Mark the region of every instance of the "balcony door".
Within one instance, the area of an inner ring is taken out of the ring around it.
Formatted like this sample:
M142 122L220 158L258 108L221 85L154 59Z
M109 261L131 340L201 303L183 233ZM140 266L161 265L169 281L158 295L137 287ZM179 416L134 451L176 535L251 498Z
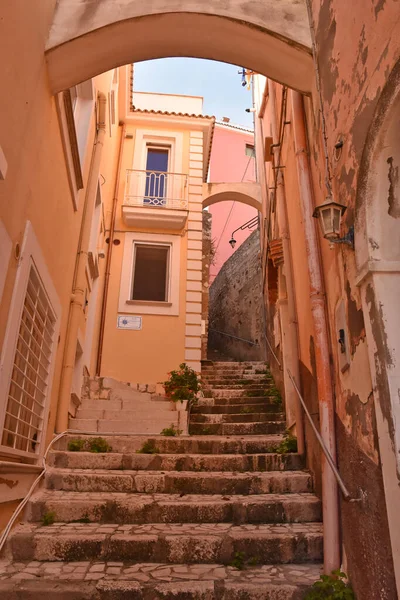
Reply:
M169 159L169 148L161 147L147 147L146 172L146 178L144 200L144 205L165 206L166 202L167 182L167 178Z

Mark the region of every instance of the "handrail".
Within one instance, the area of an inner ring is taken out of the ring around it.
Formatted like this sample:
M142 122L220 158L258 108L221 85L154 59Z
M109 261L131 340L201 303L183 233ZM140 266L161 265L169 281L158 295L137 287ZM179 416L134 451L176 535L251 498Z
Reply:
M353 502L357 502L362 500L362 498L352 498L350 493L344 483L337 468L333 459L320 434L317 428L314 423L303 398L295 381L289 369L287 369L287 373L298 396L305 413L314 432L325 456L334 474L338 484L342 492L343 496L346 501Z
M167 171L159 171L151 169L126 169L127 173L131 172L144 173L152 173L166 175L181 175L187 178L188 178L188 174L187 173L183 173Z
M209 331L212 331L216 333L230 337L234 339L242 341L255 346L259 346L259 343L236 336L223 332L220 331L209 327Z

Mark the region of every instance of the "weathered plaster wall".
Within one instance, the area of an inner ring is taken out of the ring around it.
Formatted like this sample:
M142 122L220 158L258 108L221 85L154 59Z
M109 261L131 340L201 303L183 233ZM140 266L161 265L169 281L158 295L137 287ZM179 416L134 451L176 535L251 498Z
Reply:
M259 256L259 233L257 229L251 235L222 267L210 288L209 321L209 349L218 351L237 360L265 360L265 355L263 335L262 294L261 274ZM258 343L256 347L217 333L211 330L216 330Z
M203 211L202 215L203 217L203 229L202 233L203 237L202 242L202 319L204 326L204 330L202 330L201 343L201 356L202 360L207 359L208 336L209 314L209 290L210 286L209 282L210 274L210 270L213 260L212 233L212 217L211 213L207 211Z

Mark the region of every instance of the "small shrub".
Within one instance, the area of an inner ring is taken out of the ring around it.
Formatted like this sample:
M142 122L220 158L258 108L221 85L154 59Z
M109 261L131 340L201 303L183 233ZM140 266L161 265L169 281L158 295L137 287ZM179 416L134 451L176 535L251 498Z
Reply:
M349 583L345 581L347 578L346 574L338 570L334 570L331 575L321 575L319 580L315 582L305 596L304 600L356 600L354 593Z
M48 526L53 525L56 519L56 513L53 511L47 511L43 516L42 521L42 525L44 526Z
M104 438L98 437L96 438L90 439L87 443L89 452L96 453L107 453L112 451L112 448L107 442Z
M154 440L147 440L147 441L143 443L142 448L136 451L137 453L150 454L159 454L160 452L158 448L156 447L155 442Z
M260 564L260 558L257 556L251 556L247 562L248 565L254 567Z
M284 435L284 439L280 443L280 444L275 447L275 452L282 454L293 453L297 452L297 438L294 436L287 430Z
M75 523L89 523L91 522L89 517L88 514L89 513L84 513L83 517L79 519L70 522Z
M77 452L82 451L85 445L85 441L80 439L81 440L72 440L68 442L68 446L67 447L69 452Z
M170 424L172 425L168 428L164 428L161 432L161 435L169 437L173 437L178 436L182 434L183 430L177 429L175 428L174 424Z
M196 372L185 363L181 363L179 366L179 370L170 371L168 380L163 383L166 395L169 399L175 402L179 400L188 400L188 404L193 404L197 399L197 394L200 390L200 380Z

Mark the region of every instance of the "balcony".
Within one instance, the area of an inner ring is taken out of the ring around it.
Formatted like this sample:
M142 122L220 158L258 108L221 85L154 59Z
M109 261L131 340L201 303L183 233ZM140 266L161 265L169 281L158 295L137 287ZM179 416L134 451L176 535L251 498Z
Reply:
M188 174L140 170L127 170L124 203L122 207L122 214L125 224L130 227L137 227L149 229L181 230L185 225L188 213Z

